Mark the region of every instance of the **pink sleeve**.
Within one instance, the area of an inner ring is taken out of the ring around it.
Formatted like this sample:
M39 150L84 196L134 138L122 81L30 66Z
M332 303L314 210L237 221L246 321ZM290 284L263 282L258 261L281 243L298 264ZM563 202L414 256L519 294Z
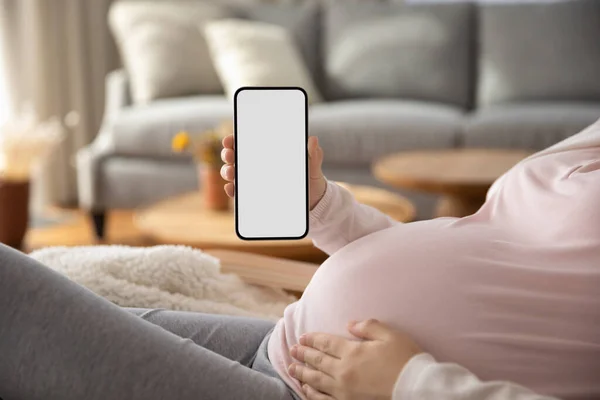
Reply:
M328 182L325 195L310 213L310 223L309 236L317 247L330 255L350 243L360 238L400 223L376 209L366 205L358 203L349 191L332 182Z
M456 364L450 363L439 363L430 355L425 352L412 358L403 369L395 385L392 400L436 400L440 399L449 400L559 400L553 397L540 395L522 386L512 383L503 381L483 382L468 370Z

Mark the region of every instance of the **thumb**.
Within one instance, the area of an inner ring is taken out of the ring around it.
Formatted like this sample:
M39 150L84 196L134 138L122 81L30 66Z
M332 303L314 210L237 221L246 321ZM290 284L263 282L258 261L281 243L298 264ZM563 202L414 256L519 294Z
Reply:
M393 335L393 331L386 325L379 321L375 319L368 319L368 320L357 322L351 322L348 329L350 333L359 338L367 340L384 340L388 339Z
M323 160L323 152L318 142L318 138L315 136L311 136L308 140L309 166L310 172L310 176L314 178L316 177L320 177L322 174L321 168Z

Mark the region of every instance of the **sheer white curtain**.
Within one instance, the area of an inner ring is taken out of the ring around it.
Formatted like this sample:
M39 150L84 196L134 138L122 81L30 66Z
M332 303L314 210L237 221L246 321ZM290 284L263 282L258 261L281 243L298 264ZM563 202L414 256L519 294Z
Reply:
M10 105L8 93L6 85L5 73L3 64L4 60L2 56L3 49L4 48L0 47L0 125L4 124L8 118L11 113L11 105Z
M0 35L0 125L5 123L11 114L12 112L12 105L11 103L7 85L6 64L5 66L6 57L4 37ZM0 31L6 25L5 19L4 6L0 10Z
M38 201L68 204L76 201L76 173L72 162L74 153L80 148L90 142L97 132L102 119L104 95L104 80L106 73L118 66L118 57L106 23L106 17L111 0L1 0L1 35L4 46L2 59L5 85L4 97L16 110L27 104L33 106L39 118L62 117L73 111L80 117L76 128L72 129L63 145L52 157L42 177L38 180L35 195Z

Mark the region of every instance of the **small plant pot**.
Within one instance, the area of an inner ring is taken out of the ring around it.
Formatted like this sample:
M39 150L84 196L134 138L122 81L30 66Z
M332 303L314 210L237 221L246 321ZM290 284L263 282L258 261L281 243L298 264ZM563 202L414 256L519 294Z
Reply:
M0 178L0 242L8 246L18 249L22 249L25 235L27 231L29 218L29 203L30 185L29 181L13 181Z
M225 192L224 186L227 182L220 176L220 167L218 166L205 164L198 164L198 168L199 184L202 195L203 202L203 206L207 209L215 211L227 211L230 207L230 199Z

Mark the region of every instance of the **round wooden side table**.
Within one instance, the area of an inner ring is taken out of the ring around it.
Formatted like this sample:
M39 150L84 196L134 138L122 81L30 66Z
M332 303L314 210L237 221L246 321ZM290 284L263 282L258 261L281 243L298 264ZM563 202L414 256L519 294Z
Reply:
M373 173L377 179L394 187L437 194L441 196L436 212L436 216L446 216L463 217L474 213L483 205L488 190L494 181L516 164L532 153L520 150L482 149L451 149L448 150L412 151L399 153L384 157L373 165Z
M327 256L314 246L310 239L282 241L244 241L235 236L233 207L228 211L212 211L203 207L201 192L197 191L160 202L153 206L136 212L134 219L138 228L154 242L165 244L180 244L205 249L220 249L241 251L303 261L322 262ZM415 208L409 200L392 192L378 188L337 183L351 191L359 202L375 207L399 221L408 222L415 217Z

